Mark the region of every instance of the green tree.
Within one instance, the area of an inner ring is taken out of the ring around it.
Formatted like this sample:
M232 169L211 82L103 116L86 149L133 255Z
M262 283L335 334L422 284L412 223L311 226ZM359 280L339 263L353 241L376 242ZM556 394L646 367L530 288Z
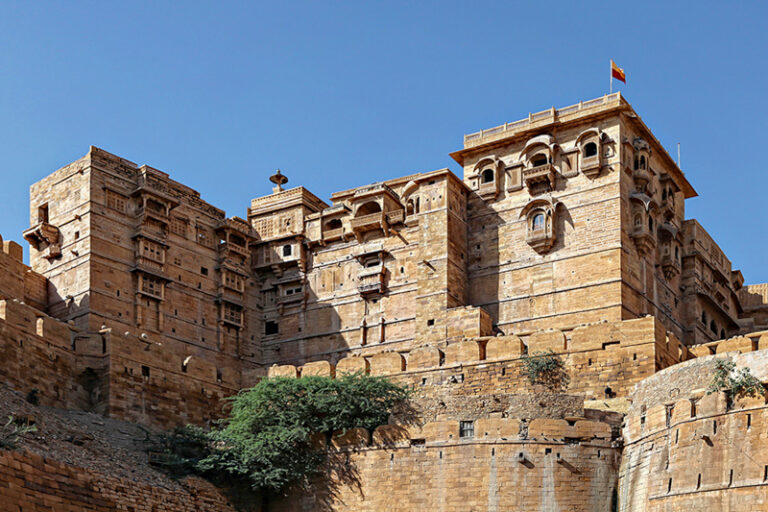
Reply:
M324 434L323 441L329 439L332 433L358 427L370 430L387 423L393 410L406 402L412 390L382 378L355 374L334 379L325 377L269 378L231 398L231 413L219 426L206 433L194 426L179 430L164 438L165 457L164 464L176 468L187 468L206 475L228 474L233 481L247 482L255 492L278 492L293 484L306 483L309 478L320 473L323 463L327 460L328 450L325 442L317 443L316 434Z
M726 359L715 359L715 370L712 379L708 388L707 394L723 391L728 395L729 401L749 396L756 396L765 392L764 386L757 378L752 375L749 367L743 367L737 370L734 362Z

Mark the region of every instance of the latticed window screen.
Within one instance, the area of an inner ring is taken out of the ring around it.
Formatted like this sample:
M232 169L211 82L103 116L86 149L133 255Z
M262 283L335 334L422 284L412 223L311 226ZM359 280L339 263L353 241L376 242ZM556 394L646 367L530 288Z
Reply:
M163 281L159 279L150 276L142 275L141 278L141 291L147 294L158 298L162 298L163 294Z
M106 203L108 207L121 212L124 212L126 208L126 201L125 197L111 190L106 190Z
M181 218L173 217L170 221L170 231L181 236L186 237L187 231L187 221Z
M242 312L240 308L234 305L228 304L224 304L224 320L241 326L242 320Z

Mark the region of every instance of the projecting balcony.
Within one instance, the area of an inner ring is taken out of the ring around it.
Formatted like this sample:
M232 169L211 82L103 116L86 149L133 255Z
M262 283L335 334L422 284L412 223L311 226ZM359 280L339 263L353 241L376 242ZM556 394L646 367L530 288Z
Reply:
M243 292L239 290L233 288L223 284L218 286L217 301L221 302L225 302L237 305L242 307L243 301Z
M546 252L553 246L555 239L554 234L548 233L546 229L538 229L540 230L530 231L526 237L526 241L532 248L538 252Z
M522 170L522 177L525 184L531 191L536 190L554 190L555 186L556 174L555 167L550 163L544 164Z
M681 268L681 264L679 260L674 257L671 253L664 253L661 258L661 262L662 270L667 280L671 279L675 276L680 274Z
M250 250L246 247L232 242L222 241L218 247L218 251L219 255L226 257L232 254L241 256L246 258L250 256Z
M581 162L581 173L591 178L598 176L601 170L600 156L598 155L588 157L584 157Z
M341 240L344 238L344 228L329 229L322 232L322 240L325 242L329 242Z
M23 236L34 248L40 252L42 257L50 260L61 256L60 232L58 228L46 222L41 222L36 225L23 232Z
M630 235L636 245L638 252L642 255L649 255L656 248L656 240L653 234L645 224L641 224L635 226Z
M386 213L387 222L391 225L403 222L405 217L404 210L394 210Z
M669 196L661 202L661 209L664 217L669 219L674 217L675 213L675 202L673 196Z
M385 270L384 265L380 264L372 267L365 268L358 273L358 290L361 295L383 294L385 290L384 278L385 276Z
M635 183L638 187L642 189L650 182L651 178L650 174L648 170L643 168L638 168L633 170L632 176Z
M352 229L358 231L366 231L374 229L381 229L386 221L386 218L384 212L377 212L372 214L360 216L352 219L351 224Z

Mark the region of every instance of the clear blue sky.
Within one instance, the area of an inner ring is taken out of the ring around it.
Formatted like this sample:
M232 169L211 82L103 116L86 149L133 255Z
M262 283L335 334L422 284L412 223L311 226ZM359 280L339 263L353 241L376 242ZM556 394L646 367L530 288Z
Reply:
M688 215L700 220L750 282L768 282L768 247L766 207L768 171L764 165L767 115L764 91L768 80L768 2L467 2L428 2L3 2L0 6L0 153L2 160L0 235L18 240L28 221L28 185L86 153L90 144L170 173L172 177L200 191L205 199L234 215L244 216L250 198L269 193L268 175L280 166L294 185L302 184L326 200L331 192L391 177L448 166L460 171L447 153L461 148L463 134L527 116L527 112L574 103L607 93L610 57L627 71L628 84L620 89L672 154L681 141L683 169L702 197L689 201Z

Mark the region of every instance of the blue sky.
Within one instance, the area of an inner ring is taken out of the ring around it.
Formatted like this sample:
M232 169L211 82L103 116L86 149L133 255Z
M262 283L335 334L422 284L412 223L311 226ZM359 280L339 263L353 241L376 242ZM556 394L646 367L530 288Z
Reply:
M530 112L574 103L607 93L610 57L627 71L628 84L619 88L672 154L682 143L682 167L701 196L688 203L688 216L698 218L750 282L768 282L768 244L765 199L768 194L768 171L763 165L767 114L764 94L768 56L767 2L357 2L3 2L0 6L0 149L2 160L0 235L18 240L28 221L28 188L31 183L86 153L90 144L170 173L172 177L200 191L205 199L233 215L244 216L249 200L271 190L267 177L278 166L289 176L291 186L302 184L326 200L331 192L413 172L448 167L460 172L447 153L461 148L463 134L524 117Z

